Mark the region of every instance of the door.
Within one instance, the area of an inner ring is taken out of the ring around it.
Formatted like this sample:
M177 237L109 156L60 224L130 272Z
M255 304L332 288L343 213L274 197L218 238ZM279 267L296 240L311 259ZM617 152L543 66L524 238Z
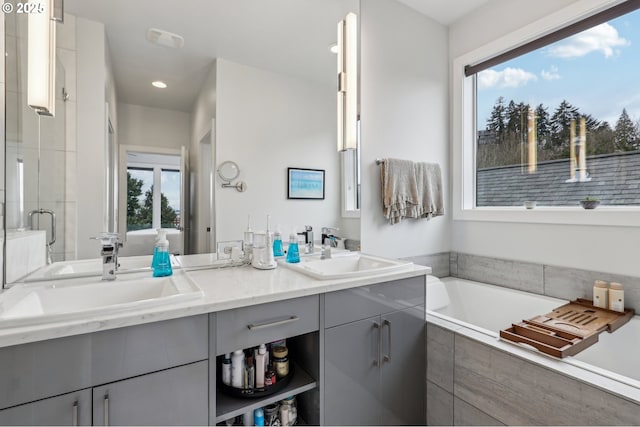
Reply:
M381 326L382 362L380 371L381 397L381 425L424 425L426 421L425 396L426 379L425 332L425 315L424 306L419 306L383 315Z
M208 361L203 361L93 388L93 425L208 425Z
M0 425L24 425L45 426L49 425L62 426L90 426L92 421L91 412L91 389L79 390L81 391L66 394L14 407L0 411Z
M374 317L330 328L325 330L325 413L324 424L329 425L378 425L380 401L379 384L378 352L380 316Z

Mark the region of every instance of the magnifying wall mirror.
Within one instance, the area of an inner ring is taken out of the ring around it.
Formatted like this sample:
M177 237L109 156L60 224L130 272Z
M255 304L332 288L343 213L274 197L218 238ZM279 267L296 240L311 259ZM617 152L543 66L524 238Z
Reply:
M246 189L246 183L242 181L233 184L232 181L238 177L240 173L240 169L236 163L232 161L224 161L218 166L217 171L218 175L223 182L222 184L222 188L235 188L239 192L244 192Z

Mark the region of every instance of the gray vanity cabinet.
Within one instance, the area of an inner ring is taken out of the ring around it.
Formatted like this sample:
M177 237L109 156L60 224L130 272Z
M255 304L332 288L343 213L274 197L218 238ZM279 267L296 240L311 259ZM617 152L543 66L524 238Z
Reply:
M97 387L93 388L93 425L208 425L208 361L202 361Z
M402 424L425 425L425 285L424 276L331 293L325 296L325 353L324 422L328 425L397 425Z
M41 425L64 426L88 426L92 424L91 407L91 389L86 389L75 392L9 408L0 411L0 425L17 425L34 426Z

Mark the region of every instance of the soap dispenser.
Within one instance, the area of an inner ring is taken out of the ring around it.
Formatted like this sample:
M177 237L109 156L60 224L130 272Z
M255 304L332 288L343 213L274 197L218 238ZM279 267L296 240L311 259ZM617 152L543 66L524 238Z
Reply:
M294 231L290 234L290 238L286 258L286 262L291 263L296 263L300 262L299 248L298 241L298 234Z
M159 277L170 276L173 272L170 258L169 247L169 243L166 236L168 230L158 229L158 239L154 248L154 254L152 262L153 274L154 277Z

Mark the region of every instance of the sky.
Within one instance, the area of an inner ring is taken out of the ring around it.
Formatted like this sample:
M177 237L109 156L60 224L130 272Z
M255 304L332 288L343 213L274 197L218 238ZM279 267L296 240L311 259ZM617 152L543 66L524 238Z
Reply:
M624 107L634 123L640 121L640 38L640 10L628 14L494 67L478 74L478 128L484 129L492 108L499 97L504 97L507 103L512 99L517 103L522 102L535 106L542 103L551 116L562 100L566 100L585 114L589 114L599 120L608 121L613 129Z

